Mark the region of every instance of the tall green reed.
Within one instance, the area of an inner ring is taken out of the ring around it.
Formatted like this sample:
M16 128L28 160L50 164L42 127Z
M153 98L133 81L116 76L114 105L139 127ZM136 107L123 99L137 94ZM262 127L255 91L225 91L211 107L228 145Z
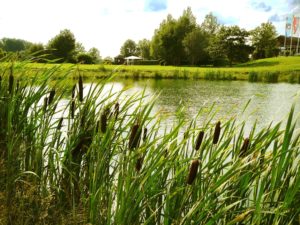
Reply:
M299 189L300 185L299 160L299 133L296 129L293 106L285 128L280 122L257 131L255 123L251 132L246 134L243 122L238 124L235 118L215 123L211 115L199 125L198 120L204 116L201 111L189 122L179 119L177 123L164 129L159 116L152 112L156 98L147 99L144 92L127 96L123 91L115 92L104 88L109 79L93 85L85 85L82 77L78 75L78 81L73 87L65 85L63 79L54 82L50 79L60 72L59 67L40 72L30 78L24 78L26 62L18 63L1 65L0 114L0 139L1 159L0 202L1 206L0 221L9 224L73 224L80 223L103 224L263 224L294 224L299 222ZM75 68L69 73L81 74Z

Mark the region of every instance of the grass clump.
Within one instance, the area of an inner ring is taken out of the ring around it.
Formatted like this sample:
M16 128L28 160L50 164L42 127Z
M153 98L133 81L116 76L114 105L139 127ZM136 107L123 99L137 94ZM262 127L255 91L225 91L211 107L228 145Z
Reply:
M22 75L26 69L26 63L0 67L1 80L0 103L0 222L6 224L194 224L234 224L238 222L245 224L295 224L299 222L300 173L298 164L300 155L299 133L295 132L294 106L292 107L288 120L283 130L280 122L257 131L255 123L250 133L245 134L243 121L240 125L234 118L227 121L213 122L213 118L208 118L200 126L197 122L202 115L201 110L195 118L188 122L181 120L163 130L159 117L151 113L156 98L146 101L144 92L129 96L123 93L104 89L106 83L86 85L83 77L77 75L77 83L71 87L60 80L51 85L52 76L59 72L59 68L51 68L38 74L31 79L21 80ZM182 130L188 130L183 137Z

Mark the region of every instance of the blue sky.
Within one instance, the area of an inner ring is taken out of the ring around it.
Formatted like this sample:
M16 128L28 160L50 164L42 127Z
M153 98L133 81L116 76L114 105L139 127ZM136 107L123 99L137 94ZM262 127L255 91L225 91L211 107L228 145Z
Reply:
M21 38L33 42L39 42L45 44L61 30L66 28L71 30L75 35L77 41L82 43L87 50L92 47L97 47L100 51L102 57L117 55L122 44L129 38L137 41L144 38L151 39L155 29L158 28L160 23L164 19L171 13L177 19L189 5L197 19L198 24L202 22L204 17L210 12L217 16L221 23L227 25L237 25L248 30L252 29L264 22L271 21L276 27L279 34L283 34L286 15L294 13L300 14L300 0L87 0L83 1L75 0L6 0L1 3L0 26L0 38L7 37Z

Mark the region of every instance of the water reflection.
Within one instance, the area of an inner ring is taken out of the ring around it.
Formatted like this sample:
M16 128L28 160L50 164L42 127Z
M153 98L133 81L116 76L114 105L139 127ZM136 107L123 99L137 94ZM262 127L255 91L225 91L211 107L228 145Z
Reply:
M293 102L296 102L296 112L299 112L299 103L294 99L300 89L300 85L281 83L276 84L256 83L252 83L240 81L231 81L179 80L154 80L127 80L119 81L113 84L120 87L129 88L128 94L146 89L146 93L149 95L156 93L161 93L156 103L155 111L160 113L165 119L166 123L173 123L176 119L176 112L181 102L185 107L184 118L188 120L195 116L200 108L209 108L215 102L217 113L215 119L217 120L231 117L240 113L250 98L251 101L246 111L243 115L238 117L247 121L247 127L251 126L256 119L259 127L265 126L272 121L277 121L285 119L290 109Z

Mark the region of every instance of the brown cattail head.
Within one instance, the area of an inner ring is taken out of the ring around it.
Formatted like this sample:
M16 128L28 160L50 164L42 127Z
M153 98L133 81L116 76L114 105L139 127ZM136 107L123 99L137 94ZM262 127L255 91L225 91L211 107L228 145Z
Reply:
M75 101L73 100L71 100L70 111L72 120L73 118L74 120L75 112Z
M72 101L75 97L76 85L73 85L72 92Z
M118 102L117 102L114 107L114 113L116 120L119 114L119 108L120 106Z
M44 100L43 111L46 112L48 103L48 97L45 97Z
M191 164L187 180L187 184L191 185L194 181L196 177L199 165L199 160L193 160Z
M143 142L146 142L147 138L147 134L148 130L145 126L143 134Z
M48 99L48 105L49 105L53 102L55 94L55 90L53 88L50 92Z
M58 130L60 130L62 128L63 118L62 116L58 122L57 129Z
M247 149L248 150L250 146L250 142L249 138L245 138L242 146L240 150L240 154L239 155L240 157L244 157L247 153Z
M216 124L213 138L213 144L217 144L219 139L221 129L221 125L220 121Z
M13 74L13 67L11 67L11 72L9 76L9 87L8 88L9 94L12 94L13 90L14 77Z
M84 101L83 100L83 83L82 76L79 76L78 87L78 97L80 102Z
M136 124L132 127L129 139L129 149L131 150L138 147L139 142L141 137L141 132L140 125L138 124Z
M108 115L106 111L106 109L103 113L102 111L101 118L101 132L104 133L106 132L107 126L107 115Z
M143 157L139 157L137 160L135 168L136 168L137 172L139 172L141 170L143 162Z
M204 131L200 131L197 137L195 146L195 150L199 150L203 140L204 135Z

